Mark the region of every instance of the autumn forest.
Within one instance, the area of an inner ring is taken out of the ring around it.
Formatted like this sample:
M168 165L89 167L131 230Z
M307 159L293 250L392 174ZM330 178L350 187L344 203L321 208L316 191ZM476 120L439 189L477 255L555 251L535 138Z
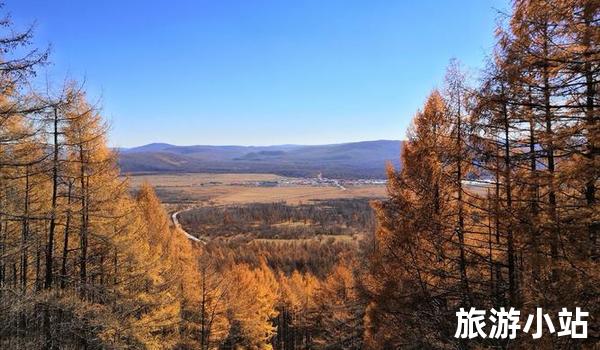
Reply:
M600 172L600 2L593 0L514 0L510 14L500 13L494 46L481 70L474 72L452 58L445 75L416 112L399 153L400 167L388 164L385 196L361 195L305 201L272 201L197 205L162 203L161 191L146 182L136 187L118 167L119 150L109 147L108 124L98 103L87 96L84 82L71 80L42 90L33 83L53 58L49 51L32 45L34 31L13 23L8 15L0 21L0 208L0 349L11 349L583 349L597 349L600 343L600 215L598 187ZM539 307L554 315L564 308L580 307L589 312L587 339L574 339L547 332L538 340L521 331L515 339L488 338L462 339L456 336L457 312L460 307L485 309L514 307L529 315ZM331 181L332 191L353 191L350 186ZM182 230L199 238L190 240Z

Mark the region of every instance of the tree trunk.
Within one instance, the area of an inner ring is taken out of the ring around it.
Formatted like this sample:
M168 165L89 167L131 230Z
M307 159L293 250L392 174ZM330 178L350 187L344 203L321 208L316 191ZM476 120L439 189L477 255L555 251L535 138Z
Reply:
M583 39L583 46L585 47L584 58L584 72L586 83L585 87L586 103L585 108L586 122L586 126L588 138L587 143L587 151L585 155L592 167L597 166L597 158L600 153L600 147L597 143L598 123L598 118L595 114L595 109L594 102L596 95L596 84L594 80L594 74L591 63L592 59L592 52L594 49L591 43L591 36L594 29L593 24L594 20L593 9L591 3L586 3L584 9L584 15L585 31ZM597 252L597 239L600 223L595 222L593 217L588 227L588 234L590 242L590 257L595 260L599 258ZM590 176L585 186L586 205L593 211L596 203L596 193L595 176Z
M508 117L507 103L504 95L502 98L502 113L504 133L504 163L505 168L504 175L506 198L507 213L508 217L506 221L507 223L507 252L508 268L509 290L509 297L511 305L516 305L516 298L517 294L516 285L516 279L515 252L512 220L513 222L512 195L511 172L510 135L510 127Z
M67 275L67 267L69 247L69 235L71 215L71 207L70 209L72 194L72 189L73 185L71 181L68 186L67 201L67 213L64 232L63 249L62 257L61 276L61 289L64 289L66 287Z
M21 247L21 291L24 295L26 293L28 278L28 247L29 225L29 199L30 185L29 180L30 176L29 171L29 166L26 166L25 183L24 206L22 224Z
M462 177L462 134L461 130L462 126L461 109L461 104L460 91L458 93L457 130L456 144L457 160L456 158L457 166L457 173L456 184L457 188L458 224L457 230L459 241L459 250L460 257L459 264L461 283L461 292L463 296L463 301L464 305L471 305L469 286L466 265L465 243L464 230L463 198Z
M54 148L53 153L52 182L52 193L51 206L50 225L46 250L46 260L45 283L45 289L50 289L53 281L53 261L54 239L56 224L57 198L58 192L58 159L59 155L58 134L58 116L57 109L54 107L54 117L53 122L54 126L53 135Z
M80 295L84 298L86 293L87 273L87 250L88 246L87 237L87 201L85 171L85 162L83 146L79 144L80 170L80 183L81 191L80 195L81 197L80 202L81 206L80 229L80 257L79 261L80 269Z

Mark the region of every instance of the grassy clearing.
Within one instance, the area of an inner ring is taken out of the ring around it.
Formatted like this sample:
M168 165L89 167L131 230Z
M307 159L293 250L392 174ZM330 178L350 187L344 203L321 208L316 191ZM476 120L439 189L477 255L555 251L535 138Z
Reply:
M283 187L258 187L253 184L262 181L276 181L284 178L280 176L271 174L202 174L154 174L134 175L129 177L130 184L134 189L147 182L154 186L159 196L164 203L171 204L186 203L191 204L214 205L283 202L290 204L296 204L307 203L314 200L353 198L379 198L385 196L385 186L377 185L349 186L345 191L333 186L329 187L302 185Z

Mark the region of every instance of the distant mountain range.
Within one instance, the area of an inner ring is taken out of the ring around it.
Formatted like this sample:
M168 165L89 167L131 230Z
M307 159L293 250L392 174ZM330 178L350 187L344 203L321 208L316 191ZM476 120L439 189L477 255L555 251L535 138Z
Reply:
M138 147L119 149L119 162L123 173L166 173L189 172L235 173L247 172L252 173L273 173L288 176L313 177L320 173L325 177L334 178L385 178L385 163L390 162L396 167L400 166L400 153L403 142L395 140L370 141L323 145L286 145L264 146L209 146L205 145L187 146L178 146L162 143L153 143Z

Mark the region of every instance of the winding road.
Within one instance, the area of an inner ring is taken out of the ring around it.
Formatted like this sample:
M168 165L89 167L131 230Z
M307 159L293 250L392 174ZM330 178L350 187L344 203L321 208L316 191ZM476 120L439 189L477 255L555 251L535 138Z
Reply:
M181 212L191 210L196 207L192 207L177 211L171 214L171 218L175 228L181 232L189 239L195 242L202 243L200 244L206 245L207 243L206 241L200 238L194 236L184 230L177 217ZM341 184L338 180L332 180L332 184L338 188L343 191L347 191L347 188Z
M204 245L206 245L205 241L190 234L183 229L179 221L178 220L177 215L181 213L183 210L175 212L171 215L171 217L175 228L182 232L187 238L193 241L198 242ZM187 209L185 210L189 210L191 209Z

